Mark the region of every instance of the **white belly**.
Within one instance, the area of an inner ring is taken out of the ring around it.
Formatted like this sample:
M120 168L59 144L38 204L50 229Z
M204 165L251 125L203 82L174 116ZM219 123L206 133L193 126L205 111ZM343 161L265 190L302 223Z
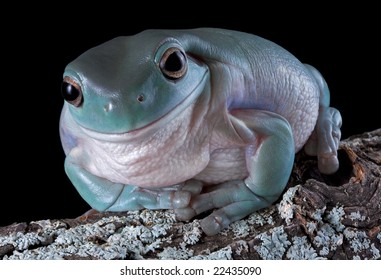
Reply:
M216 184L231 180L241 179L245 179L248 175L248 171L246 166L245 153L245 148L231 148L229 149L220 149L213 151L210 157L210 162L202 172L195 176L195 179L202 181L206 184Z

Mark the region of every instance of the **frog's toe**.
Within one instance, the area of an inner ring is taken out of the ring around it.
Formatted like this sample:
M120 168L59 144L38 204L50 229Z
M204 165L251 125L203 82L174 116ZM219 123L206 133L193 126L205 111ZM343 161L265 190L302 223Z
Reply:
M333 122L328 129L321 129L318 133L318 140L319 138L317 151L318 163L318 167L321 173L326 174L330 174L334 173L338 170L339 166L339 162L337 156L337 151L339 147L339 144L341 136L340 125L342 124L337 124Z
M339 167L339 162L337 156L337 149L338 151L341 135L341 129L342 122L340 113L336 109L328 107L321 110L320 114L318 118L317 124L315 129L311 135L304 148L307 154L318 157L318 167L321 173L327 174L331 174L337 171Z
M339 162L337 156L337 151L339 144L340 132L332 132L332 135L327 135L321 134L320 139L324 139L325 141L320 140L320 143L314 134L311 136L309 140L305 146L305 152L309 155L318 157L318 167L320 172L324 174L330 174L334 173L338 170L339 166Z
M247 200L249 201L241 201L230 204L226 206L215 211L207 217L201 221L201 227L206 234L210 236L214 235L218 233L222 230L228 227L231 223L241 219L247 216L257 210L257 204L253 201Z
M175 209L175 214L177 219L183 221L188 221L194 217L195 216L208 210L218 207L215 201L216 195L217 192L210 192L212 193L193 194L188 204L184 207L183 208L179 207Z
M222 209L216 211L212 214L202 220L200 225L201 225L202 230L209 236L215 235L225 228L231 223L228 217L227 217Z
M167 192L159 193L159 204L160 208L168 209L172 209L183 208L189 205L191 198L191 194L189 191L185 191L181 190L182 191Z
M330 154L320 155L318 158L318 167L321 173L329 175L334 173L338 170L339 166L339 161L335 152L334 154Z
M192 197L198 196L202 190L203 186L202 182L193 179L185 182L183 186L179 190L166 192L161 192L160 196L159 203L163 208L170 209L176 209L175 213L178 219L183 221L188 220L195 216L196 212L191 208L188 207L191 201Z
M177 220L182 221L188 221L193 218L193 217L197 215L197 214L194 209L191 208L191 207L188 207L184 208L178 208L174 210L176 217Z

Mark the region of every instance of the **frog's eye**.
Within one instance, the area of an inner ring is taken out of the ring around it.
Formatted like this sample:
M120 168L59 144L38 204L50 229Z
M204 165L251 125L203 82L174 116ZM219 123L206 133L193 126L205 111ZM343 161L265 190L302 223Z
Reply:
M82 91L80 87L77 82L76 82L72 79L68 77L64 77L61 87L61 92L64 99L69 103L75 106L75 107L79 107L82 103L83 99Z
M159 66L161 70L165 77L171 80L176 80L184 76L187 70L187 60L185 55L183 51L178 48L174 47L171 47L165 51L160 61Z

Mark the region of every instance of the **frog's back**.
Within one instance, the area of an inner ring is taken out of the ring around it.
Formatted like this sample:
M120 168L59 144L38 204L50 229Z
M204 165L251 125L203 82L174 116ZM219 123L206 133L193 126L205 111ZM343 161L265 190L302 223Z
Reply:
M238 31L209 28L200 28L177 33L180 41L185 42L184 47L191 54L201 55L202 59L211 68L211 72L222 73L224 68L228 68L227 72L231 78L225 92L227 110L240 109L255 109L264 110L276 113L287 119L291 126L293 131L296 149L299 150L307 140L314 128L318 116L320 89L314 77L305 65L285 49L270 41L255 35ZM219 91L216 95L221 95Z

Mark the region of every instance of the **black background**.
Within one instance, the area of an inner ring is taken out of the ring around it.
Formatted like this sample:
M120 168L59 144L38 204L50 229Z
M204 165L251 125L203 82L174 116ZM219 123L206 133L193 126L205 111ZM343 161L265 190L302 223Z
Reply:
M342 7L335 12L331 6L324 6L307 8L301 7L291 13L283 7L256 8L241 6L234 2L235 6L217 10L207 11L195 4L185 3L173 5L165 4L153 8L150 4L132 7L121 6L103 7L96 13L78 11L73 3L64 3L59 7L43 11L33 7L25 18L13 10L9 20L2 25L2 104L2 145L2 181L0 193L0 226L12 223L51 218L74 218L89 209L65 175L63 167L64 156L59 139L58 126L60 112L63 102L60 92L60 85L65 65L90 48L119 35L131 35L148 28L174 28L219 27L239 30L259 35L277 43L287 49L303 62L313 65L323 74L331 90L331 105L341 111L343 117L342 138L380 128L380 95L379 44L375 42L379 36L379 24L372 15L373 7Z

